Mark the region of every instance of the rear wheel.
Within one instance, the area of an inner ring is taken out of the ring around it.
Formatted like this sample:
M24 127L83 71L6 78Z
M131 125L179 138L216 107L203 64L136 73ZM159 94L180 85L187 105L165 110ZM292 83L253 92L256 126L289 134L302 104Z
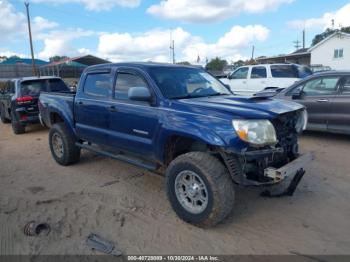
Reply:
M49 142L50 148L52 155L58 164L65 166L73 164L80 160L80 148L75 145L76 140L74 136L68 129L64 123L57 123L50 129L49 136Z
M178 157L170 163L166 173L166 183L168 199L177 215L186 222L202 227L206 227L213 226L222 221L232 210L234 201L234 192L233 183L227 170L223 164L216 158L209 154L201 152L191 152Z
M11 114L11 118L12 122L11 120L12 128L15 135L16 133L16 135L25 133L25 125L21 124L16 118L13 112Z
M1 122L5 124L10 122L10 120L5 117L5 110L4 106L0 106L0 118Z

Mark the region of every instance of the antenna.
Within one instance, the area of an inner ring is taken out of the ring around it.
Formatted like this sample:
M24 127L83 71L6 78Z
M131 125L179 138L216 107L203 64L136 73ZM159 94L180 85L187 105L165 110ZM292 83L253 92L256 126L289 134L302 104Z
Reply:
M297 40L293 42L294 44L294 46L297 50L300 49L301 45L300 47L300 42L301 41Z

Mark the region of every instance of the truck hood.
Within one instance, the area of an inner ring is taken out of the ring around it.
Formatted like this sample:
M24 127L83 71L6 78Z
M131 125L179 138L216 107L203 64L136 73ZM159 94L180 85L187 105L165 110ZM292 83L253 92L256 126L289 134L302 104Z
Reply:
M266 97L257 97L235 96L214 96L212 97L206 97L190 99L184 99L174 102L181 107L186 107L186 111L191 110L195 113L198 113L210 116L215 116L224 117L224 115L228 115L229 117L236 116L239 118L254 119L271 119L281 114L298 110L303 108L303 106L297 103L284 100L274 99Z

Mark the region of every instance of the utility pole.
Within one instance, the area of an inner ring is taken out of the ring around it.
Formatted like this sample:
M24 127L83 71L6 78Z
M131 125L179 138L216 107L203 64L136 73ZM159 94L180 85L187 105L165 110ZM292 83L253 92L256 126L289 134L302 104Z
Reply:
M30 22L29 7L29 2L27 1L25 2L27 17L28 29L29 33L30 47L31 51L32 65L33 75L36 76L37 74L37 72L34 57L34 53L32 39L31 26Z
M254 58L255 47L253 44L252 49L252 51L251 60L255 59Z
M304 27L303 34L303 49L305 49L305 29Z
M173 64L175 64L175 42L173 38L172 29L170 32L170 47L169 47L171 51L172 61Z

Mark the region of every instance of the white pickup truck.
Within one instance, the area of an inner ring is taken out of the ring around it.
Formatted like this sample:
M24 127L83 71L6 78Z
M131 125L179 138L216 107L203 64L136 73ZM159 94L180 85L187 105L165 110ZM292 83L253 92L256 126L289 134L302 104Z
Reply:
M283 89L288 87L297 81L308 76L312 74L312 72L308 67L295 64L263 64L259 65L252 65L239 67L225 78L219 78L224 84L228 85L233 92L240 95L252 95L256 93L265 89Z

